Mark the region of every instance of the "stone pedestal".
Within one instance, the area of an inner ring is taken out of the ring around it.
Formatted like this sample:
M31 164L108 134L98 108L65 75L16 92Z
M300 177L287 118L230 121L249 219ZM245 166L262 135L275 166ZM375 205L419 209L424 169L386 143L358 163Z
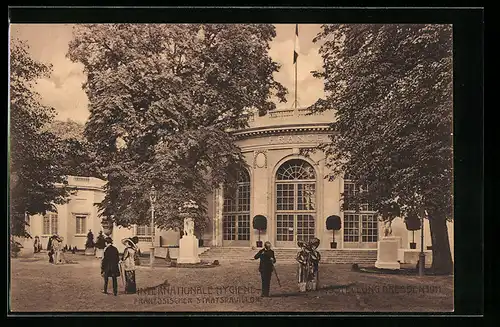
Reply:
M391 269L395 270L400 269L400 264L398 261L398 252L399 246L401 241L399 237L395 237L389 236L390 237L385 237L381 239L378 243L377 260L375 263L375 267L381 269Z
M184 235L179 242L179 254L177 259L177 263L199 263L200 261L198 248L199 242L197 238L193 235Z

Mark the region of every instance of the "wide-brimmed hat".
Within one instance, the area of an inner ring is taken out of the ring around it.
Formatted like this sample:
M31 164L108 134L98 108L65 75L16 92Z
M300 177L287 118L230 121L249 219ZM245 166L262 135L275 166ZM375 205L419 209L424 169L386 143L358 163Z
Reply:
M317 248L319 246L320 242L321 241L317 238L316 237L312 238L309 242L310 246L313 248Z
M137 249L137 245L135 244L131 238L126 238L121 240L122 244L126 245L124 246L129 246L135 249Z

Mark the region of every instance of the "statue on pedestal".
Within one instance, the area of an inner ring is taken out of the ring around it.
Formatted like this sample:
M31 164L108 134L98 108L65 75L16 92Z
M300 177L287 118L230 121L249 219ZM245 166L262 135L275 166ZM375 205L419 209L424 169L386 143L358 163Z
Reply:
M384 223L384 236L387 237L392 236L392 220L386 220Z
M198 209L198 206L195 201L189 200L191 201L185 202L184 202L183 206L178 209L182 213L180 214L186 218L184 218L184 222L183 235L186 236L193 236L194 234L194 221L192 217L188 216L188 215L190 211Z
M184 218L183 235L179 242L179 254L177 259L177 263L185 264L190 264L199 263L200 261L198 250L199 244L198 240L194 234L194 220L192 217L198 207L194 201L188 201L190 202L185 202L181 208L179 208L180 213L180 217Z
M186 217L184 220L184 235L187 236L193 236L194 234L194 220L190 217Z

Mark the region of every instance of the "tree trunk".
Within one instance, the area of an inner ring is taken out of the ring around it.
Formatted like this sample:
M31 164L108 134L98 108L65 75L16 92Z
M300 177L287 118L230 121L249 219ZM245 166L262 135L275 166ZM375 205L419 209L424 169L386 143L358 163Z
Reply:
M435 215L437 216L429 217L429 221L432 243L432 266L431 268L433 272L441 274L451 274L453 271L453 265L450 248L448 232L446 224L446 219L442 216Z

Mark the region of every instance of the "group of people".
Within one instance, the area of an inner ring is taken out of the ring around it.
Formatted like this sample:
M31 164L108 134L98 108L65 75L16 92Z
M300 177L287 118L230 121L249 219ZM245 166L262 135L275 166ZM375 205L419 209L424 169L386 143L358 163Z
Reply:
M139 249L137 245L138 241L137 237L123 239L122 243L126 246L121 258L118 249L113 245L113 240L109 237L104 238L105 247L101 264L101 275L104 279L104 284L103 293L108 295L108 283L110 277L112 280L113 294L116 296L118 292L118 277L122 276L122 282L124 282L125 290L125 294L135 294L137 291L135 274L136 264L139 259L138 257Z
M58 235L53 235L49 238L47 248L47 253L49 258L49 262L52 263L57 264L61 264L65 263L65 260L63 252L63 237L62 237Z
M317 249L320 243L319 238L313 238L307 242L301 241L297 243L301 250L297 253L296 260L298 263L298 283L299 291L304 292L310 290L317 290L319 277L319 263L321 259L320 253ZM271 242L265 242L264 247L254 257L254 259L260 259L259 270L261 276L262 290L261 297L269 297L271 279L273 271L277 274L274 266L276 262L274 251L271 248Z

